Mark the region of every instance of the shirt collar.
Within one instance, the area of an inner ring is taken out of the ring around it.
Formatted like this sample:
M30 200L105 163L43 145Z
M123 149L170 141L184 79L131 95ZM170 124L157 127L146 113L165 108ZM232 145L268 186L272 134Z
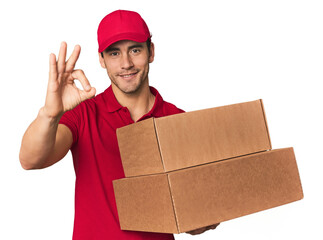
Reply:
M103 94L105 99L106 99L107 104L107 108L108 112L114 112L119 110L123 108L123 107L117 100L113 92L111 84L104 92ZM155 96L155 100L154 104L152 108L146 115L151 116L160 108L162 107L163 99L161 95L159 93L154 87L150 86L149 86L151 93Z

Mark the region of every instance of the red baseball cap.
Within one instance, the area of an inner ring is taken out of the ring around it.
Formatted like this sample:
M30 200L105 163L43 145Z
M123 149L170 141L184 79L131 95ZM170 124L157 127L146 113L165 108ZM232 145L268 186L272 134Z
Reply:
M147 24L145 22L137 12L125 10L117 10L112 12L104 17L101 21L98 27L97 35L98 39L98 46L99 44L98 52L102 52L108 47L112 44L118 41L123 40L130 40L138 42L144 42L151 37Z

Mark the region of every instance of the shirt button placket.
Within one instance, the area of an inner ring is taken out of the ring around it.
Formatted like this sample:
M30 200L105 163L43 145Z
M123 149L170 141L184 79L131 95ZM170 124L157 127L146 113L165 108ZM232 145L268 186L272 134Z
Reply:
M121 113L123 120L124 118L124 121L128 124L134 123L134 122L131 117L129 110L125 107L123 107L122 110L122 115Z

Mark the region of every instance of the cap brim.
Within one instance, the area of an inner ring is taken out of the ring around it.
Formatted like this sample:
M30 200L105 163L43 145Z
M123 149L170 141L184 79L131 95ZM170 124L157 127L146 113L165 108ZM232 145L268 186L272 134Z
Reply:
M102 52L112 44L122 40L129 40L137 42L145 42L150 36L145 35L136 33L120 33L108 39L102 44L99 47L98 52Z

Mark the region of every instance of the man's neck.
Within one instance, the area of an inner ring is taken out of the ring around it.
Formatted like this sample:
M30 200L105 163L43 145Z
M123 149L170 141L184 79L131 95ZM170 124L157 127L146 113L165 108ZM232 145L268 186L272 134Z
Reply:
M127 107L134 122L135 122L140 119L140 118L151 110L153 106L155 101L155 97L151 92L149 87L148 82L145 82L138 91L134 93L128 94L123 93L122 91L112 83L112 89L115 96L117 100L123 107Z

